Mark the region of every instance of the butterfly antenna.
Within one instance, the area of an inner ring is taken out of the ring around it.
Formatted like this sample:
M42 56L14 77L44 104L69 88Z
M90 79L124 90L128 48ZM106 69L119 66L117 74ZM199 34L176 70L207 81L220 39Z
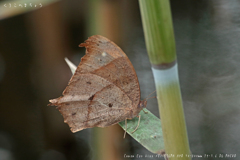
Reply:
M147 96L144 100L146 99L147 100L150 95L156 92L156 90L154 91Z
M154 97L146 98L146 100L156 98L156 96L152 96Z

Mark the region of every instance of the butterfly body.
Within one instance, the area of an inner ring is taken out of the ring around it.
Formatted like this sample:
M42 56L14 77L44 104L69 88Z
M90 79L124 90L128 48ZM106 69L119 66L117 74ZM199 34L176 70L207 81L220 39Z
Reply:
M140 100L140 88L136 73L131 63L125 54L116 44L104 37L97 35L94 36L90 37L85 42L78 46L86 48L86 54L82 59L74 74L70 80L68 85L64 91L63 96L56 99L50 100L51 104L57 106L64 118L64 122L68 123L72 132L76 132L86 128L99 127L106 127L117 123L126 119L131 119L137 116L142 109L147 106L145 102Z

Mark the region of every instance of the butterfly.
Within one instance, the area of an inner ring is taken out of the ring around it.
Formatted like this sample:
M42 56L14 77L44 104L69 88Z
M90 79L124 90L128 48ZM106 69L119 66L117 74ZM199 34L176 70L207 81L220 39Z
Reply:
M64 118L64 122L68 124L73 133L87 128L98 127L108 127L124 120L131 119L135 117L139 117L138 126L140 121L140 117L139 112L148 105L146 99L141 101L140 96L140 88L137 76L133 66L128 58L121 48L105 37L99 35L95 35L88 38L85 42L78 46L86 48L86 54L81 59L81 61L63 93L63 96L50 100L50 105L59 107L56 108L60 111ZM126 133L126 125L124 137ZM138 125L135 130L137 129Z

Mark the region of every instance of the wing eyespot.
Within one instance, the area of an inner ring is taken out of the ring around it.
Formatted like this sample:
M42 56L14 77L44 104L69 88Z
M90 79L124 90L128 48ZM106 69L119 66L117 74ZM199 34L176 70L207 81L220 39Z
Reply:
M107 105L111 108L113 105L114 104L110 103Z

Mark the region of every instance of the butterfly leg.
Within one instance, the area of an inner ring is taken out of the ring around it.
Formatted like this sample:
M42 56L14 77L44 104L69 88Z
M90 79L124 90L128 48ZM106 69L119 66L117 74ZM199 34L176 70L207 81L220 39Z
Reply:
M140 119L141 115L136 116L139 118L137 127L136 127L134 131L130 133L134 133L138 128L140 123Z
M127 129L127 117L125 120L125 130L123 138L125 138Z
M126 118L125 121L125 128L124 137L122 138L125 138L127 129L127 119L131 120L130 119L132 118Z

